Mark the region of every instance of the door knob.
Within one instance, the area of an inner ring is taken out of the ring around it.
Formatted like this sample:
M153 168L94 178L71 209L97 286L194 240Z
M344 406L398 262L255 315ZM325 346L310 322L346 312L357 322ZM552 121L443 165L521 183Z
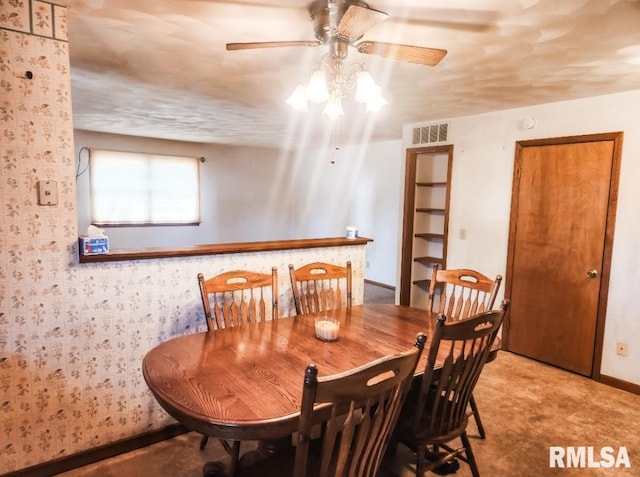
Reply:
M590 278L596 278L598 275L598 271L594 269L587 272L587 276Z

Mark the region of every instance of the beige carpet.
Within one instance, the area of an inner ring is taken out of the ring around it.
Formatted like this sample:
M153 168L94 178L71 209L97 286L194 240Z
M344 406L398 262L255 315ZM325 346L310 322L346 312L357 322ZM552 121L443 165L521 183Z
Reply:
M610 476L640 476L640 396L616 389L577 375L507 352L499 352L498 359L486 366L474 393L487 435L486 440L479 440L474 422L470 422L468 430L480 472L483 477ZM605 446L614 447L616 457L621 446L625 445L632 468L550 468L550 446L594 446L596 460L600 461L600 449ZM405 464L410 458L409 454L399 456L391 466L394 471L383 475L413 476ZM467 466L463 463L455 476L466 477L471 475Z
M382 286L378 286L377 284L369 282L365 282L364 290L364 294L363 301L368 304L374 303L391 304L395 303L395 289Z
M506 352L501 352L497 359L485 368L475 393L487 434L487 440L478 439L474 424L470 423L469 432L482 477L607 476L640 476L640 397L546 365ZM175 477L196 477L202 475L202 466L208 460L217 460L225 457L220 445L215 439L211 439L205 451L198 451L199 434L190 433L128 454L61 474L66 477L104 476L129 477L144 475ZM549 446L591 446L595 448L596 461L600 461L600 449L605 446L613 447L617 457L620 446L625 446L632 468L549 468ZM387 462L381 476L412 476L411 455L401 446L394 461ZM471 475L467 467L463 464L455 476L466 477ZM253 447L254 443L243 443L243 450Z

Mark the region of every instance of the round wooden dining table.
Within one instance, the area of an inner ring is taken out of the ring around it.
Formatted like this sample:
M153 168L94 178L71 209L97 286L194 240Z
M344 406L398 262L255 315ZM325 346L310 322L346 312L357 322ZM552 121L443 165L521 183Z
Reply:
M155 398L167 412L186 428L214 437L237 440L271 440L288 436L297 429L305 368L311 362L318 367L319 375L330 375L352 369L381 357L407 350L412 346L419 332L431 336L435 321L427 311L397 305L369 304L318 314L302 315L178 337L162 343L146 354L142 367L144 378ZM341 322L337 341L321 341L315 337L314 319L328 316ZM415 375L423 374L425 360L420 360Z

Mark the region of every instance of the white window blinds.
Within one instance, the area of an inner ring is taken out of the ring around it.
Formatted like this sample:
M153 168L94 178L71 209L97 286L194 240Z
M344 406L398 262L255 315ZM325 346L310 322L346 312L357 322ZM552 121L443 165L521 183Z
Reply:
M124 152L90 149L90 172L91 218L93 225L167 225L196 224L200 222L199 187L199 158Z

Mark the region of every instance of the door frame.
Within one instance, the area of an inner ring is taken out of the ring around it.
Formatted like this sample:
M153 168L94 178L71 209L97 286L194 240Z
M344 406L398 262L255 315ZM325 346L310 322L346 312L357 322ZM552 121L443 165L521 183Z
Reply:
M447 252L448 216L452 168L453 152L454 147L452 144L410 148L406 148L405 177L403 211L403 223L401 249L400 287L399 304L409 306L411 299L412 277L414 224L415 207L417 159L420 154L441 154L446 153L448 157L448 167L447 178L448 188L445 201L445 212L443 250L443 264L441 268L445 268Z
M601 368L602 356L611 266L611 261L616 217L620 167L622 148L623 132L606 133L572 136L533 140L517 141L515 154L509 230L505 287L505 297L510 298L512 287L511 273L514 265L516 213L518 208L520 181L520 166L524 149L530 147L571 144L590 142L613 141L613 147L610 182L603 252L603 256L596 322L596 330L591 378L597 381L602 381ZM508 314L504 322L503 345L505 349L509 351L509 332L510 322Z

